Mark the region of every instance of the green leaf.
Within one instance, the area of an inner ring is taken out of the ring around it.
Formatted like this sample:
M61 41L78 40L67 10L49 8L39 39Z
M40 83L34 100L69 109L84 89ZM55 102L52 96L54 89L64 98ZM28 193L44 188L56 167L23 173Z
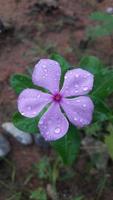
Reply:
M113 16L106 13L100 12L95 12L91 14L90 19L95 20L100 22L102 23L96 26L91 26L86 29L86 34L88 38L95 39L97 37L105 36L107 35L111 35L113 32L113 25L112 27L113 21Z
M62 71L63 72L65 72L70 69L70 64L60 55L56 53L53 53L50 58L56 61L60 64Z
M39 188L31 192L30 199L35 200L47 200L47 195L45 190L41 187L39 187Z
M72 200L83 200L84 198L84 196L78 196L80 197L76 197Z
M113 20L113 16L108 14L104 12L94 12L90 15L90 19L100 21L104 21L104 22L108 21L112 21Z
M113 161L113 126L111 123L108 128L108 130L110 133L110 134L105 136L105 143L107 146L109 154Z
M78 132L76 128L72 125L70 125L68 133L62 138L54 142L52 142L52 145L54 148L60 155L61 156L64 163L64 164L68 165L72 165L72 164L76 159L78 155L80 148L80 137Z
M109 70L109 72L104 73L106 74L96 75L94 85L93 92L92 90L91 96L97 97L101 99L102 100L103 100L109 96L109 95L113 93L113 70Z
M15 92L18 94L23 90L27 88L35 88L35 86L34 86L30 77L26 75L18 74L16 74L12 76L10 80L10 83Z
M94 27L90 26L92 27L88 27L87 32L87 37L91 37L93 39L97 39L95 38L100 37L110 35L113 33L113 26L111 26L111 23L107 23L109 24L98 25Z
M103 64L97 57L93 56L84 56L81 60L79 65L80 65L81 68L90 72L95 75L96 74L97 74L102 72L104 64L103 66Z
M31 133L38 133L38 124L39 118L38 117L32 118L28 118L23 116L18 112L14 114L13 119L13 124L19 129L26 132Z
M71 69L71 68L68 62L60 55L56 53L55 53L53 54L52 54L50 58L56 61L60 64L61 68L61 73L62 71L61 76L61 86L63 83L64 79L64 75L67 71Z
M111 120L112 116L112 112L111 111L105 103L100 99L96 97L92 97L92 98L94 105L94 111L93 120L94 122L98 122L99 120L99 122L109 120Z
M29 118L25 117L18 112L15 113L13 117L13 124L19 129L26 132L31 133L38 133L39 131L38 127L38 123L43 114L47 111L50 105L50 103L46 105L38 115L39 116L37 116L33 118Z

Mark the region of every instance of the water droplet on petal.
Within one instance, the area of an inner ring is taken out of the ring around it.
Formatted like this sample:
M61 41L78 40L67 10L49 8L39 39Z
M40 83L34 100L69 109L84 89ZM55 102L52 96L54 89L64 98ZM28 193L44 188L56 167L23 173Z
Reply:
M88 87L84 87L83 90L86 91L88 90Z
M78 93L78 90L75 90L75 93Z
M81 118L80 120L81 124L83 121Z
M23 112L20 114L24 115L26 113Z
M87 73L88 78L90 76L92 75L89 73Z
M40 96L40 95L41 94L37 95L37 98L41 97Z
M39 125L42 125L43 123L42 119L40 122L39 120Z
M56 128L55 131L55 133L60 133L60 128Z
M77 99L76 102L80 103L80 100Z
M65 81L67 78L67 76L65 76Z
M47 69L45 67L44 72L47 72Z
M34 111L33 114L36 115L36 111Z
M86 108L86 104L83 104L83 107Z
M77 117L74 117L74 121L77 121Z
M79 76L79 74L75 74L75 77L78 78Z

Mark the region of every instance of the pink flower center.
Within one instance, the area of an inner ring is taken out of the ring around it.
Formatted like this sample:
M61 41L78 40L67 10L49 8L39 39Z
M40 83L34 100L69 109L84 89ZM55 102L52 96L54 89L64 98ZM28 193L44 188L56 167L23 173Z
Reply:
M61 94L59 93L58 93L53 96L53 100L56 102L60 102L62 98Z

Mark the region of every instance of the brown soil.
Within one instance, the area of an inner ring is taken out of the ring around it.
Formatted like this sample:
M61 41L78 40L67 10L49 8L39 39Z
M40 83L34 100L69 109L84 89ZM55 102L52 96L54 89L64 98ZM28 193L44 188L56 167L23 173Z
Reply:
M108 7L113 5L113 0L104 0L100 3L95 0L88 0L84 1L80 0L60 0L53 6L49 6L49 0L45 0L45 6L39 6L38 0L0 0L0 18L4 24L9 28L6 32L0 33L0 111L0 122L2 123L7 121L11 121L11 117L16 108L16 97L9 84L9 79L12 74L23 72L28 73L28 69L33 66L36 61L43 57L47 57L51 52L56 51L60 53L72 63L72 65L77 64L81 56L87 54L97 55L100 58L108 65L113 65L113 44L111 41L110 37L102 38L88 44L84 43L85 39L85 28L91 23L88 18L90 13L96 10L104 10ZM31 169L32 164L39 161L42 156L47 155L51 155L51 152L41 149L35 145L24 147L13 139L9 138L12 147L12 151L8 156L8 161L14 164L16 171L16 176L14 182L11 182L12 171L12 167L8 167L7 161L2 160L0 166L0 181L5 182L6 186L0 185L0 200L7 200L10 195L12 195L12 191L24 191L21 200L28 200L28 196L26 194L29 188L36 188L44 184L41 181L33 177L29 182L27 186L23 184ZM95 171L90 171L88 167L88 162L86 156L81 155L75 167L76 174L73 179L63 182L58 181L57 188L62 200L72 200L71 197L83 195L84 199L93 200L97 198L104 200L113 200L113 193L112 186L113 174L112 172L113 166L110 167L107 172L108 177L107 180L107 184L103 190L99 198L97 188L97 187L102 180L104 173ZM4 134L4 133L1 127L0 132ZM9 188L6 188L9 184Z

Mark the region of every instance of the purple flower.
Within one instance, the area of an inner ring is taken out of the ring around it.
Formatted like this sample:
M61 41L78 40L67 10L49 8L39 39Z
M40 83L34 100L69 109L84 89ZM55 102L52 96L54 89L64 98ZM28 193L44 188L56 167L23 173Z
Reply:
M51 104L47 111L43 115L39 121L38 126L43 137L48 141L53 141L58 139L62 137L67 133L69 126L68 120L77 127L83 127L91 123L93 110L94 110L94 106L92 100L88 97L84 95L88 94L92 90L93 84L93 80L94 78L92 74L84 70L79 68L70 70L65 74L63 87L60 91L59 85L61 73L61 69L59 63L53 60L47 59L41 59L36 65L33 72L32 76L32 80L35 85L48 89L50 93L48 94L38 90L39 89L27 89L23 90L19 96L18 101L18 108L20 113L24 116L30 118L36 117L42 110L47 104ZM62 109L64 112L63 114Z

